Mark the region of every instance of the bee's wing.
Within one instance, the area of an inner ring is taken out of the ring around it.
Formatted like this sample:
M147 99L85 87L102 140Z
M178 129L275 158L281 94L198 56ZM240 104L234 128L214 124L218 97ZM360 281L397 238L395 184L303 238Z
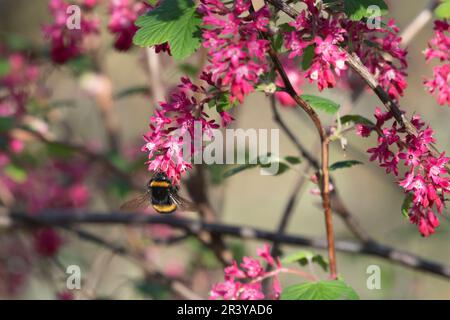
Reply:
M149 192L143 192L138 196L126 202L121 205L120 210L127 211L128 211L147 208L150 204L149 196Z
M188 200L178 195L178 194L175 189L171 189L169 193L171 200L180 208L185 211L197 211L197 208L195 204Z

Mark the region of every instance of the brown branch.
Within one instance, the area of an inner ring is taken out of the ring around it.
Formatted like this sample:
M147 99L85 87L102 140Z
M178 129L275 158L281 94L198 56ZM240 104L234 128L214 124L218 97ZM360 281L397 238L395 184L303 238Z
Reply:
M329 139L319 117L312 107L296 93L274 49L270 47L268 52L271 59L284 84L284 89L294 100L308 115L314 124L320 137L321 145L321 191L322 203L325 215L326 231L328 243L328 254L330 265L330 275L334 280L337 276L337 272L334 242L334 237L331 206L330 196L329 165Z
M372 241L372 239L362 227L355 217L351 214L345 206L337 190L337 187L333 181L332 177L330 175L330 183L334 184L334 189L330 192L332 209L344 222L352 233L360 240L365 242L368 241ZM318 172L320 169L320 163L303 145L292 132L283 120L276 107L272 103L272 109L274 120L281 128L296 147L303 158L307 160L310 165Z
M83 212L63 211L47 211L32 217L31 221L29 215L22 212L13 212L7 216L13 223L2 221L7 226L12 224L16 226L33 224L37 222L58 227L79 224L106 225L110 224L133 225L162 224L194 234L197 234L202 231L246 239L264 240L272 242L276 241L285 245L306 246L321 249L327 249L327 240L291 235L278 235L277 233L245 226L240 226L217 223L209 223L197 220L178 218L172 216L136 214ZM450 267L434 261L429 260L408 252L375 242L364 243L359 241L340 240L336 242L336 249L342 252L368 255L382 258L386 260L409 268L427 272L450 279Z
M274 118L275 122L279 125L289 138L296 146L301 156L307 159L308 163L307 168L303 171L307 172L314 162L317 171L319 167L319 164L309 152L305 149L283 121L277 109L275 94L270 96L270 103ZM304 174L302 174L292 190L291 194L281 217L277 230L277 234L281 235L285 233L288 223L293 211L299 193L306 180ZM274 242L272 247L271 252L274 257L280 255L278 243Z

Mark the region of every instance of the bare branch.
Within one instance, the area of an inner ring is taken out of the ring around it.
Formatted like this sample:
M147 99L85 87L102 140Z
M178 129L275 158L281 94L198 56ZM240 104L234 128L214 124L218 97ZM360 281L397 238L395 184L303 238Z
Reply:
M136 214L81 212L54 212L48 211L32 217L22 212L15 212L8 214L16 226L40 223L57 227L64 226L70 226L74 224L89 224L102 225L113 224L132 225L163 224L195 234L203 231L222 235L226 235L245 239L263 240L281 243L286 245L305 246L320 249L327 249L327 240L291 235L278 235L277 233L250 227L216 223L209 223L201 221L170 216ZM390 262L421 271L427 272L450 279L450 267L440 263L423 258L414 254L372 241L366 242L343 240L338 240L335 244L338 251L349 253L368 255L383 258ZM117 251L123 250L116 247Z

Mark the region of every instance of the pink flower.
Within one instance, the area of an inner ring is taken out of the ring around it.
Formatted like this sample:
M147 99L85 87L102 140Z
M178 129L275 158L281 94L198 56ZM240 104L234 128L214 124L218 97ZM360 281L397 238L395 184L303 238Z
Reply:
M245 271L248 277L253 278L260 276L264 273L264 270L259 261L255 259L248 257L244 257L241 266Z
M430 150L430 144L435 142L433 130L428 127L424 128L424 124L418 115L414 115L411 120L418 132L417 136L407 133L403 130L397 130L398 123L394 120L390 127L386 127L386 122L393 119L391 113L383 113L377 107L375 115L377 120L376 131L378 135L378 146L367 151L372 154L370 161L378 160L380 166L386 168L387 173L393 172L397 177L399 164L398 159L402 159L407 171L405 177L397 182L407 193L413 194L413 204L409 211L410 221L418 226L420 233L424 236L428 236L434 233L434 230L439 224L433 209L440 213L443 211L445 193L449 193L450 179L445 166L450 160L443 153L438 157L433 156Z
M264 244L263 248L261 249L258 248L257 251L258 256L259 256L265 260L269 265L274 266L275 264L275 262L272 256L270 251L270 247L268 244Z
M206 134L212 137L212 130L219 127L213 120L209 120L207 113L201 112L195 116L196 111L202 109L204 104L208 103L212 98L211 94L204 88L193 84L188 78L182 78L177 92L173 93L169 101L160 103L161 109L156 111L154 116L150 117L150 130L144 136L145 143L141 150L149 154L147 163L149 171L162 171L170 178L175 185L179 184L182 174L192 167L190 160L191 155L202 151L200 150L195 150L195 139L200 138L195 135L196 124L201 131L197 134ZM190 154L185 153L190 150Z
M292 63L285 62L284 65L285 71L292 85L296 91L296 93L300 95L302 93L301 88L303 84L303 79L301 73L298 69L294 67ZM275 96L280 103L284 106L293 107L297 105L297 104L288 93L279 91L275 93ZM281 88L284 88L284 83L280 77L278 76L275 82L276 85Z
M56 296L58 300L75 300L75 296L74 295L71 291L66 290L58 292Z
M352 43L351 51L355 53L359 57L370 72L378 77L378 81L383 89L388 92L391 98L398 99L402 96L407 86L406 75L406 69L408 65L406 58L408 52L401 47L401 39L398 34L399 30L394 20L390 20L386 27L382 27L377 29L370 28L364 21L352 21L344 20L342 23L344 29L352 31L346 33L347 41Z
M318 87L320 91L326 88L333 88L336 84L336 80L335 75L340 76L342 72L347 69L346 62L346 56L344 52L340 50L339 45L344 39L343 35L345 31L340 25L340 21L336 19L331 15L326 17L322 15L313 2L308 2L308 10L300 13L294 22L289 23L295 30L284 34L285 47L287 48L291 59L298 56L303 56L306 48L313 45L315 55L312 60L311 66L304 76L312 82L317 81Z
M250 257L244 257L242 262L239 267L235 260L231 266L225 268L225 281L214 285L210 293L210 299L239 300L261 300L265 298L261 283L264 277L273 277L273 298L278 299L281 291L281 287L276 273L272 274L267 274L259 261ZM281 268L281 264L274 265L274 259L270 254L269 245L264 245L263 249L257 249L258 255L264 259L268 263L276 268Z
M447 21L439 21L435 21L435 28L434 26L435 35L433 39L428 42L428 47L425 51L426 60L429 61L436 59L444 63L443 65L434 67L433 70L433 78L424 81L425 86L431 94L437 93L438 99L438 103L442 105L446 104L450 106L450 67L449 63L450 59L450 26Z
M44 257L50 257L55 256L58 252L63 243L62 239L59 235L54 229L50 228L46 228L38 230L34 234L34 248L38 254Z
M114 46L117 50L124 51L128 50L132 45L132 39L138 28L134 24L138 16L144 13L145 10L150 7L143 2L132 0L110 0L109 8L110 18L108 25L108 30L116 36Z
M268 70L268 64L266 58L266 54L269 44L267 40L260 39L259 32L267 30L269 22L270 12L267 5L255 12L249 13L245 20L240 16L249 9L251 4L249 0L236 1L231 8L226 7L221 3L217 1L202 0L199 10L203 15L203 24L208 27L203 30L203 46L208 49L209 62L204 71L211 74L211 81L223 91L228 91L232 94L229 100L243 102L245 96L254 91L254 87L258 82L261 75Z
M98 33L99 29L99 21L90 17L85 14L81 14L80 29L69 29L67 26L67 22L69 17L67 11L69 4L63 0L51 0L49 3L49 9L54 20L52 24L48 24L43 27L43 31L46 38L50 40L51 44L51 57L54 63L61 64L80 55L84 52L83 42L86 37Z
M437 66L433 68L433 72L434 78L430 79L424 81L425 86L431 94L437 93L438 97L438 103L441 105L446 105L444 104L450 105L450 64L445 64L441 66Z

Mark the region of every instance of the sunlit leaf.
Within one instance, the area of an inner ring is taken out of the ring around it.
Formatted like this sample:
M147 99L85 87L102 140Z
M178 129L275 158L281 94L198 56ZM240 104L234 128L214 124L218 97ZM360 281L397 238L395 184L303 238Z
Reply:
M290 286L286 288L282 291L281 298L283 300L358 300L359 298L356 292L344 282L340 280L329 280L327 281L311 282Z

